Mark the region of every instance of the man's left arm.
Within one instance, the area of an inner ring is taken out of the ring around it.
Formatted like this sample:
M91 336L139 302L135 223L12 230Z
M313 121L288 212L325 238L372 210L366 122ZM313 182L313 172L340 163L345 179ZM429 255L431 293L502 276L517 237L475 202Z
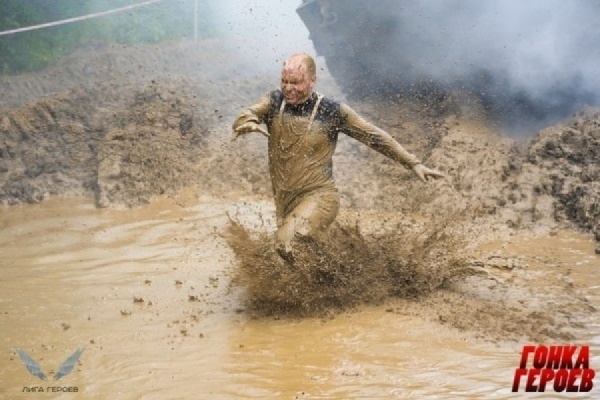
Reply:
M421 181L426 182L431 178L436 179L444 177L444 175L438 171L428 168L422 164L420 160L401 146L391 135L366 121L347 105L342 104L340 110L344 122L341 127L346 134L389 158L399 162L414 172Z

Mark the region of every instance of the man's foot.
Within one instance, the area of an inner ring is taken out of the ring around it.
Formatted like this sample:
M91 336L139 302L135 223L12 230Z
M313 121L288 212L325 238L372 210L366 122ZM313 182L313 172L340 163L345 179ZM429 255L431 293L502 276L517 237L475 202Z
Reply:
M294 257L292 251L287 251L283 248L281 247L277 247L276 250L278 254L289 266L293 266L294 262Z

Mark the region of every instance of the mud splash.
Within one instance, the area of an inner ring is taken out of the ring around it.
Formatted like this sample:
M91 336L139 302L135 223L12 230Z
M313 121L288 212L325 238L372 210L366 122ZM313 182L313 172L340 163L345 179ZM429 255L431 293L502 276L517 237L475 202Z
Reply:
M246 288L246 300L249 310L255 315L294 316L298 317L317 316L349 309L364 304L379 304L391 296L417 298L447 285L450 280L459 279L466 272L463 251L465 244L453 231L456 224L455 218L437 222L430 221L427 226L418 228L405 223L379 233L362 231L358 221L336 223L325 232L313 238L300 240L295 247L295 258L292 263L284 261L274 252L273 238L266 232L251 232L232 219L226 237L239 262L238 282Z

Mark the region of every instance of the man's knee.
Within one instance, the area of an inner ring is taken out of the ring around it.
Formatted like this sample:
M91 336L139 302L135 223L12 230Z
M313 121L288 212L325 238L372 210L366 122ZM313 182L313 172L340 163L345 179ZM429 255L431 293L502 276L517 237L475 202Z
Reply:
M275 245L278 251L292 253L293 242L298 241L305 242L309 242L314 239L315 235L328 227L334 220L338 210L339 204L339 198L336 193L329 194L320 194L306 199L302 202L288 215L282 218L275 236Z
M289 243L293 240L295 231L295 227L287 221L287 223L283 223L277 230L275 233L275 241L276 245L280 246Z
M294 234L294 238L301 239L305 237L309 236L313 233L318 229L318 227L312 226L309 220L308 219L304 219L298 223Z
M324 201L321 199L316 199L303 210L307 212L302 212L295 216L296 221L295 238L301 238L314 236L318 232L324 231L334 220L337 214L338 208L330 201Z

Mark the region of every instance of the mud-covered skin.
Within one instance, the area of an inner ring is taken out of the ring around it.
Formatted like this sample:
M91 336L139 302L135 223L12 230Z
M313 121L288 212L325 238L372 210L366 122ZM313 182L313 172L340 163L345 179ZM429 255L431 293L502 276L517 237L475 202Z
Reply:
M313 220L311 224L303 224L303 234L309 234L316 227L323 227L332 223L338 208L330 205L320 208L318 200L312 207L305 207L307 212L292 212L310 196L322 196L323 192L338 197L332 173L332 157L335 151L339 133L344 133L405 166L410 169L420 162L416 157L405 150L400 144L384 131L367 122L348 106L326 97L322 99L311 123L311 115L318 101L318 95L314 92L307 102L295 105L284 104L282 109L283 97L281 90L273 90L263 96L253 105L238 116L233 125L234 132L246 123L266 124L269 134L268 145L269 167L274 193L278 225L284 224L284 219L294 215L303 220ZM324 223L317 223L313 214L320 209L326 209L322 214ZM289 235L280 235L279 239L289 243L295 231L291 228Z

